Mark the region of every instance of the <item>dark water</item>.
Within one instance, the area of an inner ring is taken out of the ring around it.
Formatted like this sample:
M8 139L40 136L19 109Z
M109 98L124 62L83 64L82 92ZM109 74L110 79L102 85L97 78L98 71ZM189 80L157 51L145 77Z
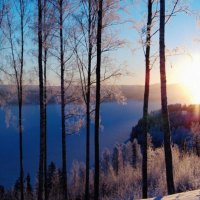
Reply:
M116 102L110 102L102 104L101 111L101 122L103 126L100 136L100 152L106 147L111 149L117 143L125 142L129 137L132 127L142 115L142 102L132 101L128 101L126 105L117 104ZM13 106L11 109L13 118L8 128L6 127L4 111L0 110L0 185L3 185L8 188L12 187L19 174L19 140L16 122L17 118L17 107ZM25 105L23 111L24 121L23 119L24 127L23 143L24 151L24 168L25 174L30 173L33 182L35 182L36 173L38 169L39 147L39 106L35 105ZM53 161L59 166L61 165L61 134L60 111L59 105L48 105L48 123L47 121L48 136L47 140L48 144L48 162ZM85 161L85 129L83 128L78 135L67 135L67 151L68 169L70 170L73 160ZM93 132L93 126L92 124L91 133L91 167L93 164L94 157ZM154 103L150 107L151 111L160 107L160 103Z

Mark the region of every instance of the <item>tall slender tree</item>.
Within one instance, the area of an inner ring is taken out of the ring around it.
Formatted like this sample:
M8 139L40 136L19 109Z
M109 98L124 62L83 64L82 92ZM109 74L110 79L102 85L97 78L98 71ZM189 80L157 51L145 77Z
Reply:
M148 0L148 15L147 19L146 38L146 42L145 61L146 70L145 77L145 86L144 95L143 114L143 134L144 138L143 143L143 153L142 168L142 172L143 182L142 180L143 186L142 188L143 192L143 198L147 198L148 187L147 176L147 165L148 167L147 158L147 147L148 149L147 143L148 125L148 111L149 97L149 93L150 75L150 51L151 35L152 17L152 0Z
M161 92L161 96L162 116L162 124L164 135L164 149L165 153L166 173L167 185L168 193L172 195L175 191L174 185L173 170L172 154L171 147L171 137L169 119L168 111L167 96L166 74L165 59L165 0L160 0L160 26L159 43L160 49L159 51L160 55L160 72Z
M20 0L20 21L21 39L21 45L20 68L19 78L18 95L19 113L19 125L20 143L20 184L21 200L24 200L24 179L23 162L23 142L22 137L23 139L22 133L23 135L22 120L22 112L23 94L23 78L24 60L24 19L25 9L24 0Z
M63 0L59 0L59 19L60 41L60 75L61 75L60 79L61 83L60 82L61 88L61 129L62 135L61 133L62 141L62 186L63 196L64 200L66 200L68 199L67 190L67 179L66 162L66 134L65 115L65 71L64 52L64 48L63 29Z
M20 186L20 196L21 200L25 199L24 198L24 179L23 158L23 126L22 121L23 115L22 111L23 105L23 85L24 63L24 42L25 14L25 0L19 0L16 5L16 9L20 8L19 9L19 20L20 24L19 39L20 40L16 41L17 33L14 32L14 27L17 26L13 23L13 19L12 10L8 8L6 13L7 19L7 27L8 33L4 32L11 48L11 60L14 77L11 77L15 80L17 92L18 114L18 120L19 142L19 162L20 176L19 180ZM18 47L16 51L16 44L19 44L19 49ZM8 2L11 4L12 6L12 2Z
M88 200L89 198L89 188L90 172L89 167L90 169L90 103L91 85L91 75L92 51L93 46L92 41L92 1L90 0L88 0L88 47L89 45L88 54L88 70L87 81L87 85L86 110L86 149L86 174L85 193L85 199Z
M44 192L44 154L45 130L45 123L44 119L45 117L44 98L44 91L43 72L43 28L43 5L42 0L38 0L38 57L39 77L39 86L40 106L40 147L39 166L39 175L38 180L39 178L38 189L38 200L43 200Z
M144 100L143 109L143 133L144 137L143 148L143 160L142 164L143 184L143 198L147 198L148 190L147 179L148 181L147 172L147 167L148 165L147 160L148 162L147 156L148 158L147 151L148 146L147 142L148 124L148 112L149 96L150 78L150 74L151 66L150 68L151 62L150 56L151 46L151 42L152 38L159 30L160 29L155 30L152 34L153 25L155 21L159 14L158 5L159 2L157 2L153 0L148 0L147 6L148 10L147 23L146 34L146 38L145 45L143 45L147 48L144 50L145 54L145 64L146 68L145 77ZM178 4L179 0L176 0L173 4L172 11L171 9L170 14L166 15L169 16L165 20L165 24L167 24L174 13L178 12L182 12L185 10L181 8L176 9ZM155 11L153 11L153 5L156 4L155 9ZM154 60L152 63L156 62Z
M90 130L91 112L91 108L94 102L90 94L91 94L92 84L96 83L94 75L96 65L95 67L93 60L96 58L96 48L93 47L97 44L95 39L97 35L96 29L97 31L97 5L94 0L83 1L81 0L81 7L82 11L75 15L75 19L78 25L79 29L75 29L74 34L73 43L74 41L74 51L76 56L76 60L79 72L80 78L81 87L83 98L86 108L86 169L85 195L85 199L89 199L89 174L90 152ZM105 47L100 51L109 53L108 52L118 47L119 43L115 40L111 41L109 34L105 34L105 41L103 45ZM105 15L109 17L109 12L111 16L115 16L115 10L117 6L117 1L110 1L105 3ZM114 70L108 72L108 70L104 69L105 71L104 76L100 82L106 82L106 80L110 80L115 77L119 70L113 71ZM101 102L109 96L113 96L113 93L107 88L104 89L104 95L101 95ZM104 28L109 27L113 22L113 18L111 19L108 17L105 21ZM109 37L109 43L107 40Z
M96 97L95 116L95 135L94 139L95 149L95 165L94 184L94 198L97 200L99 199L99 177L100 173L99 162L99 141L100 115L100 110L101 92L100 94L101 86L101 55L102 51L101 47L102 37L102 18L103 4L103 0L99 0L97 1L98 5L97 7L98 9L98 14L97 33L97 56L96 75Z
M44 56L43 60L44 68L43 72L44 74L44 195L44 199L47 200L48 198L47 173L47 61L48 47L47 42L48 36L48 32L47 25L48 27L47 16L47 0L44 0L43 3L43 39L43 48Z

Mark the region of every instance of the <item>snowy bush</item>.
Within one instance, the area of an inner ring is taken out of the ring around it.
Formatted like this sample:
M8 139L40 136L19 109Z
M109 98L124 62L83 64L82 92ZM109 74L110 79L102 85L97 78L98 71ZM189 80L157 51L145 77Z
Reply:
M133 142L128 142L125 144L117 144L113 150L113 152L107 149L103 151L100 163L101 168L100 179L100 195L102 200L121 200L138 199L142 197L142 158L140 146L135 139ZM200 188L200 161L198 155L192 151L186 152L182 151L178 146L172 146L174 177L176 192L181 192ZM148 153L148 197L162 196L166 195L167 191L165 170L164 147L156 148L149 144ZM84 199L85 186L85 164L74 161L71 172L68 176L68 194L70 200L80 199L80 200ZM49 200L62 200L61 191L61 171L51 162L48 169L48 188ZM12 191L5 191L3 187L0 187L0 200L15 200L19 199L19 192L18 181L17 181ZM33 200L37 198L37 190L31 189L30 180L27 181L26 195L26 199ZM90 194L92 200L94 196L94 172L92 168L90 171Z

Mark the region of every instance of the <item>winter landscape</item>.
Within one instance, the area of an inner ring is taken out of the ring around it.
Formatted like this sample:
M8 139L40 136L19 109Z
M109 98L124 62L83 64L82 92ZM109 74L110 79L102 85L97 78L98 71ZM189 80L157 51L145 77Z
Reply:
M143 199L196 200L200 199L200 40L200 3L196 0L123 0L0 0L0 200L126 200Z

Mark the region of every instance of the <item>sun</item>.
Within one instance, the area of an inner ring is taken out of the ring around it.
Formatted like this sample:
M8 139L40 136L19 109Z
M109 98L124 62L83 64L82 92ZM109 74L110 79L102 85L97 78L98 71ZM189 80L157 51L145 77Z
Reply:
M193 55L191 58L187 59L183 62L182 61L181 72L181 81L185 88L190 98L192 103L196 104L200 104L200 55Z

